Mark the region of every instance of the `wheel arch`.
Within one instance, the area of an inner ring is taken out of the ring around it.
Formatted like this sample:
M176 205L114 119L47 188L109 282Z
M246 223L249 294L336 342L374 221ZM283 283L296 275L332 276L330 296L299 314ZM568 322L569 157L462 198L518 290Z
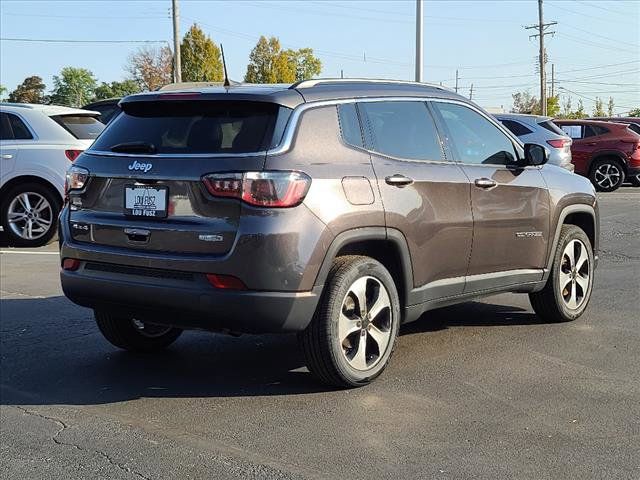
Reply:
M593 172L594 164L599 160L609 158L613 158L619 161L626 175L628 166L626 155L619 151L615 150L601 150L593 154L589 166L589 176Z
M33 183L39 184L49 189L59 201L59 207L61 207L63 203L63 199L58 189L49 181L41 177L30 175L19 175L8 180L0 189L0 203L5 202L5 196L11 189L20 184Z
M413 273L409 251L405 237L400 231L383 227L366 227L346 231L337 235L328 249L317 276L315 285L320 286L324 285L334 259L343 255L361 255L373 258L381 263L390 273L395 281L401 303L401 308L408 304L408 295L413 287Z

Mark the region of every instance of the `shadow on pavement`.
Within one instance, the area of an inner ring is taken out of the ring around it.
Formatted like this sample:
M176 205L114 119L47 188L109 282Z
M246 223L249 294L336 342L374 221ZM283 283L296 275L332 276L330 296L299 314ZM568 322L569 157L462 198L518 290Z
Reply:
M0 403L6 405L94 405L126 401L144 397L175 398L266 396L316 393L333 390L320 384L304 369L304 359L294 335L243 336L239 338L205 333L187 332L163 354L146 355L123 352L108 344L99 333L88 310L75 307L63 297L8 299L1 301L1 350ZM539 323L535 315L523 309L473 302L430 312L421 319L402 328L401 335L441 330L453 326L481 326L534 324Z

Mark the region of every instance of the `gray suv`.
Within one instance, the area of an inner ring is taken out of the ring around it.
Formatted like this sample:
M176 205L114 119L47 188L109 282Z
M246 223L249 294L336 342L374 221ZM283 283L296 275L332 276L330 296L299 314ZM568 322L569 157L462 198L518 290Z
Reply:
M313 80L290 85L242 86L132 95L120 101L122 112L68 171L66 205L60 217L61 277L64 292L73 302L93 309L99 329L112 344L126 350L152 352L170 345L185 328L234 333L297 332L310 370L325 383L341 386L362 386L377 377L389 363L400 327L430 310L499 292L528 293L535 311L546 321L568 321L583 314L591 295L598 242L598 206L590 181L549 164L545 147L520 143L498 122L467 99L441 87L403 82L355 80Z

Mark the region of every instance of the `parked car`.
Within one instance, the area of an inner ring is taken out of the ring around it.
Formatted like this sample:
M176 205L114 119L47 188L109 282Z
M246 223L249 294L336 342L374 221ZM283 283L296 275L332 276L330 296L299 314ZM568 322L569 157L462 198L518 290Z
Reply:
M98 119L105 125L109 123L121 111L118 105L120 98L111 98L97 101L86 105L81 108L88 110L95 111L99 113Z
M541 145L522 144L502 125L469 100L445 88L417 83L350 79L304 81L293 85L247 86L138 94L121 100L122 113L68 171L68 203L61 215L61 282L67 298L93 310L100 331L114 346L133 351L159 351L175 341L183 329L193 328L234 333L298 332L309 369L321 380L331 385L356 386L370 382L384 370L393 352L400 324L415 320L428 310L499 292L528 293L535 312L546 321L570 321L583 314L591 295L598 242L598 206L594 189L586 179L556 167L543 166L548 154Z
M596 118L590 118L589 120L603 121L628 124L630 129L636 133L640 134L640 117L598 117Z
M543 116L520 114L495 114L494 116L506 127L524 143L533 143L544 145L549 151L549 163L560 166L570 171L574 171L574 166L571 161L571 146L572 142L571 138L562 131L558 126L554 124L552 118Z
M55 236L57 218L62 204L66 170L82 151L86 149L103 129L104 125L97 120L97 112L51 105L38 105L2 103L0 107L0 149L1 153L0 184L0 221L9 242L16 246L33 247L45 244Z
M619 188L627 177L635 183L640 173L640 136L629 128L628 124L588 120L555 120L555 123L573 139L572 150L572 160L575 166L576 173L589 177L596 189L605 192L613 191Z

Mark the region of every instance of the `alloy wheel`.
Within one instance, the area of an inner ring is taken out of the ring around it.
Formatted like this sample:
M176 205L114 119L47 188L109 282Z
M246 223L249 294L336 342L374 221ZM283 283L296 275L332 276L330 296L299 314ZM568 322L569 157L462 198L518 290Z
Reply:
M620 169L617 165L610 163L605 163L598 166L595 171L594 178L596 182L601 188L606 189L612 188L619 184L621 179L622 173Z
M560 293L566 306L572 310L578 309L586 299L589 290L590 276L590 272L589 257L587 253L587 248L583 242L579 240L573 240L568 243L563 252L559 276L559 283Z
M22 192L11 201L8 208L8 223L13 233L22 238L28 240L36 240L47 234L54 222L53 208L47 199L39 193L33 192Z
M344 297L338 322L338 336L344 356L350 366L357 370L366 371L376 366L385 353L391 341L392 329L392 317L391 302L388 291L378 279L370 276L360 278L353 283Z

